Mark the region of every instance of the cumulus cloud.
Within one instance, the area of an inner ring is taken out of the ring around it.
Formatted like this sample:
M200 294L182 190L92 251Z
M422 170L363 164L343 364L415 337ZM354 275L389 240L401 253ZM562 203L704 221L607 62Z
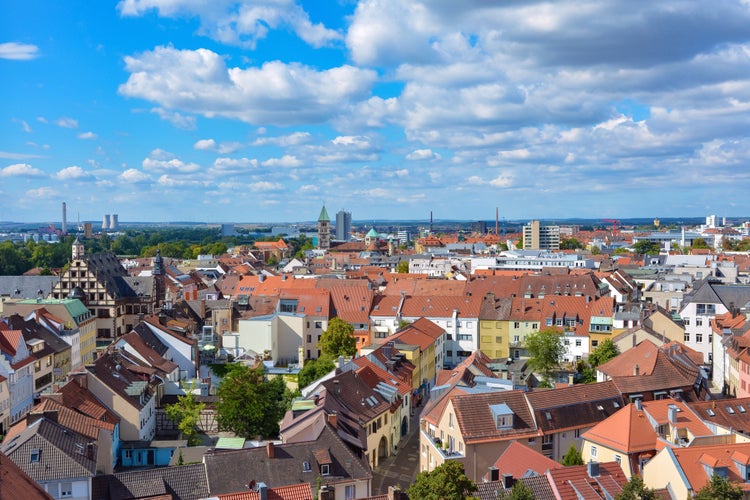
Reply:
M27 190L25 194L27 198L40 199L51 199L55 197L58 191L50 187L45 186L33 189Z
M0 177L41 177L45 176L44 172L26 163L20 163L7 166L7 167L0 169Z
M274 145L283 147L294 146L309 143L312 139L310 132L296 132L288 135L273 137L263 137L256 139L253 143L254 146Z
M407 160L417 161L426 160L438 160L442 158L440 154L434 152L430 149L418 149L408 154L406 157Z
M271 158L262 162L262 166L273 167L280 167L284 168L299 167L303 165L303 162L295 157L290 155L285 155L280 158Z
M126 69L130 74L128 80L118 88L123 96L145 99L157 103L163 108L186 111L208 117L223 117L236 119L251 123L264 123L281 125L322 122L341 112L342 106L349 101L356 101L366 96L377 77L374 71L346 65L320 71L297 63L286 64L279 61L266 62L259 68L228 68L220 55L207 49L179 50L172 47L158 47L153 50L125 58Z
M55 174L55 178L65 181L66 180L75 180L84 179L92 177L92 174L86 171L79 166L73 166L67 167L62 169Z
M188 173L195 172L201 169L200 165L190 162L184 162L171 153L160 149L156 149L151 152L149 156L143 160L142 165L143 169L147 171L164 172L169 171L173 173Z
M78 134L77 136L79 139L88 140L92 140L97 138L97 136L95 133L88 131L90 132L83 132Z
M38 57L38 47L34 45L17 42L7 42L5 43L0 43L0 59L19 60L30 60Z
M248 48L254 48L259 41L265 39L271 30L290 29L302 40L314 47L322 47L343 39L337 31L326 28L322 23L312 23L309 16L295 0L277 0L263 4L256 4L234 0L216 0L209 3L186 0L122 0L117 7L122 16L141 16L154 9L162 17L193 16L200 18L201 33L223 43L242 46Z
M222 157L215 160L211 170L218 174L244 174L249 173L258 168L259 164L258 159L238 158L238 159Z
M122 182L130 184L142 183L148 181L151 179L149 175L139 170L131 168L124 171L118 178Z

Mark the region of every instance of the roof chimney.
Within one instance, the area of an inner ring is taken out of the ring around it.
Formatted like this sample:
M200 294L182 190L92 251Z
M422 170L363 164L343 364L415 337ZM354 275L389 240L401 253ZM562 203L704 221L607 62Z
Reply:
M600 475L599 468L599 463L597 462L590 461L587 465L587 470L589 477L594 478L599 476Z
M671 404L668 408L668 419L670 423L670 424L675 425L677 424L677 419L678 407L675 405Z
M269 459L274 459L275 457L275 446L273 442L267 442L266 447L267 455Z
M337 414L334 412L327 415L327 420L330 425L335 429L337 428Z
M334 379L333 381L334 387L334 391L336 394L340 394L340 382L338 379Z
M267 486L264 482L261 482L257 483L257 488L260 500L268 500L268 490Z
M502 478L503 486L505 489L509 489L513 487L515 481L512 475L508 473L504 473Z
M639 376L640 373L639 366L637 363L634 366L634 376Z

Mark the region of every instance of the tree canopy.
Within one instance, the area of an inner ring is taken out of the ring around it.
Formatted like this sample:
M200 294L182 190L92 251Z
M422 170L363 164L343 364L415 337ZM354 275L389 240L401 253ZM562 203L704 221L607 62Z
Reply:
M646 487L642 479L638 475L633 475L623 488L623 490L616 496L616 500L654 500L657 498L654 490Z
M277 437L279 430L279 422L283 417L290 400L290 393L282 377L276 377L270 380L266 380L263 367L251 368L237 364L232 366L226 376L219 385L217 392L220 400L217 406L217 412L219 427L246 438L269 437Z
M697 500L739 500L743 498L743 493L741 488L737 485L732 483L727 479L719 475L714 474L709 482L702 488L698 492L693 498Z
M298 375L298 384L300 388L305 387L335 369L336 367L335 363L330 359L322 356L321 358L305 361L303 368L300 371Z
M317 346L323 356L333 360L340 356L351 357L356 354L356 339L353 335L355 327L338 317L334 317L328 323L328 327L322 334Z
M189 391L187 394L179 395L176 403L165 406L166 414L170 420L178 423L178 429L182 435L188 442L188 446L193 446L199 443L198 434L199 434L198 425L201 413L205 407L205 403L198 403L193 393Z
M596 367L607 362L615 357L619 354L619 350L612 340L608 338L601 342L588 356L588 361L592 368Z
M531 333L526 339L526 349L530 357L528 363L531 369L540 373L544 376L546 381L552 378L553 373L559 366L559 362L565 352L565 348L561 336L555 328L547 328L540 331Z
M477 486L464 472L464 468L462 463L454 460L450 460L440 465L430 472L426 471L419 472L414 483L407 490L407 494L410 498L422 500L462 500L470 497L472 493L477 492Z
M580 465L584 465L584 463L581 452L576 448L574 444L571 444L568 450L561 460L561 464L565 466Z
M653 242L645 240L641 240L633 244L633 251L638 254L657 254L660 252L661 248L658 242Z
M510 500L534 500L534 495L532 490L522 482L519 480L513 484L509 494L503 498L507 498Z

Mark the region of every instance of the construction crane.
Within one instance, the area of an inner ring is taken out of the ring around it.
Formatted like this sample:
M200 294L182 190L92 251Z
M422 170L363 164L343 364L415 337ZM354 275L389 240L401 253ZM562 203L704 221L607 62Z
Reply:
M618 225L619 221L615 219L602 219L603 222L611 223L612 225L612 229L613 239L616 239L618 235Z

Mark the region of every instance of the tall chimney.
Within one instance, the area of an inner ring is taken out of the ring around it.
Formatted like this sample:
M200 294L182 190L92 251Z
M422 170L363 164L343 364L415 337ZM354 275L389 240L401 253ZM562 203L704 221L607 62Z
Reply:
M266 445L266 449L268 458L271 459L275 458L275 446L273 442L268 442Z
M639 376L640 373L639 366L637 363L634 366L634 376Z
M67 234L67 225L66 206L66 202L62 202L62 222L61 231L63 236Z

